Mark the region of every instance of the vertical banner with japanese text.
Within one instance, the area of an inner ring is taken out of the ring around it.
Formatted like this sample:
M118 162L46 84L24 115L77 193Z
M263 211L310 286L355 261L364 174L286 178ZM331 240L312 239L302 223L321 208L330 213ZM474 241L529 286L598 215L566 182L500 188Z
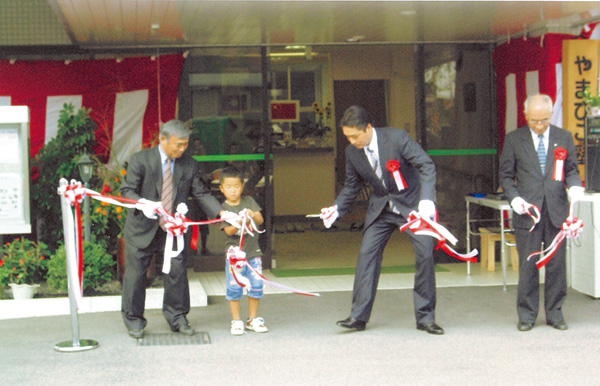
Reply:
M571 132L574 136L574 140L577 152L578 163L582 179L585 175L585 149L584 142L585 138L584 133L586 113L585 105L583 102L583 92L587 87L594 96L598 93L598 65L600 41L596 40L564 40L562 48L563 90L563 128Z

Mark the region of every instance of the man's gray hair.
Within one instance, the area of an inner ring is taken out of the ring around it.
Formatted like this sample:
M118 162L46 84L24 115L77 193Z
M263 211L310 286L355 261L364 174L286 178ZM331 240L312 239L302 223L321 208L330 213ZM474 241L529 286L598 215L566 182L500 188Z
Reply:
M552 100L548 95L542 94L538 94L534 95L529 95L524 103L524 110L526 113L530 113L528 109L531 99L536 98L540 98L548 105L548 109L552 114L553 110L553 104Z
M164 123L161 127L160 132L160 136L164 136L168 140L171 135L177 138L189 138L190 134L191 134L191 130L185 126L185 125L181 120L174 119Z

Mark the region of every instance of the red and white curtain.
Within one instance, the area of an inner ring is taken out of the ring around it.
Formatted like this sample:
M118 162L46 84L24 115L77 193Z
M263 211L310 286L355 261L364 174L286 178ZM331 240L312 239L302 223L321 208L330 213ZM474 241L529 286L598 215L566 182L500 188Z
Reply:
M72 103L76 110L81 107L91 109L90 117L99 125L95 136L98 143L96 151L106 162L111 155L120 164L124 163L130 155L156 139L160 123L175 118L178 85L181 71L185 58L183 54L115 59L59 61L40 61L0 60L0 105L27 105L30 110L30 148L32 158L41 147L56 135L59 112L65 103Z
M558 126L562 126L562 43L564 39L597 39L600 32L600 28L597 28L598 23L592 23L585 26L580 36L561 34L549 33L539 37L513 39L497 47L493 53L493 60L496 72L499 137L499 146L501 151L505 134L527 123L523 112L523 105L528 95L540 93L549 95L554 102L554 111L551 123Z

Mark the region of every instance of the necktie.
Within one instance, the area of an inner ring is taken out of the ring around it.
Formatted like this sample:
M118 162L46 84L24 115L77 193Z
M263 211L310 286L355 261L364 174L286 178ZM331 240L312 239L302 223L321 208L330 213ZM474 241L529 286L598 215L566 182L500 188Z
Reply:
M161 201L164 208L168 213L171 213L173 204L173 187L171 167L172 159L168 157L163 170L163 179L161 197ZM159 223L164 230L163 222L161 216Z
M539 136L538 134L539 141L537 151L538 158L539 160L542 173L543 174L545 173L546 153L546 152L543 140L543 136L541 133Z
M378 157L375 156L374 152L371 148L367 147L367 152L369 155L369 159L370 163L374 170L378 178L381 180L382 176L382 172L380 166L379 168L379 164Z

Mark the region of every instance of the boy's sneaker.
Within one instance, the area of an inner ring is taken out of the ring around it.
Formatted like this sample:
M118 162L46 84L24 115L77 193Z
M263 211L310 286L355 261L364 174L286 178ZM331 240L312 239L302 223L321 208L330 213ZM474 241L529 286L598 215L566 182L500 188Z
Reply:
M242 320L232 320L231 323L231 329L230 331L232 335L241 335L245 334L244 328L244 324Z
M252 319L248 319L246 323L246 329L257 332L262 333L267 332L268 328L265 326L264 319L260 317L257 317Z

